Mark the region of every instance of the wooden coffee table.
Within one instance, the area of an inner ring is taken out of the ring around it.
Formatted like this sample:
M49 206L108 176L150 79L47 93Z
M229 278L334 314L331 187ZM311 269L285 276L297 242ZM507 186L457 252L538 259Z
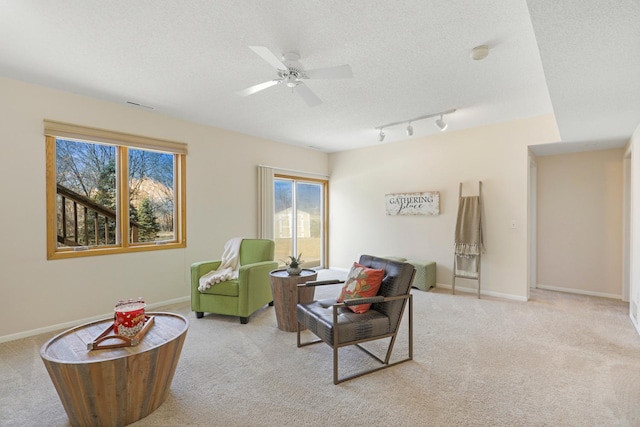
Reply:
M112 323L113 319L100 320L70 329L50 339L41 349L41 357L73 426L120 426L132 423L148 415L160 406L167 397L188 328L188 321L181 315L170 313L146 313L155 320L137 346L91 350L86 345L92 342Z
M290 276L285 269L278 269L270 272L272 289L278 329L289 332L293 332L297 331L296 307L298 303L298 292L297 285L311 281L317 280L317 271L310 269L302 269L300 275L296 275ZM309 302L313 300L315 289L313 286L300 291L300 302Z

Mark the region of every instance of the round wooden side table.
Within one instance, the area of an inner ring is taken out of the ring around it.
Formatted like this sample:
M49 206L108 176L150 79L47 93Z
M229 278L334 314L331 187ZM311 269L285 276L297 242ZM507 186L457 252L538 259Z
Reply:
M317 278L317 271L310 269L302 269L300 275L289 275L285 269L278 269L270 272L272 290L276 315L278 329L289 332L296 332L298 327L296 315L296 307L298 303L298 292L297 285L309 281L315 281ZM300 291L300 302L311 302L314 297L315 287L309 287Z
M70 329L52 338L41 347L41 356L70 421L72 426L124 426L145 417L159 407L167 397L188 328L188 320L181 315L170 313L146 313L155 320L138 344L134 346L89 350L88 346L113 322L113 318L93 322Z

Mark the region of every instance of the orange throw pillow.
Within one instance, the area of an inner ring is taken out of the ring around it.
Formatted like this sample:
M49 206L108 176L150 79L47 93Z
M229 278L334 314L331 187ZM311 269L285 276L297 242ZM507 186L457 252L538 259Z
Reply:
M341 303L346 299L372 297L377 295L384 276L384 269L373 269L363 266L355 261L342 288L342 290L337 302ZM356 313L363 313L369 310L371 304L361 304L347 307Z

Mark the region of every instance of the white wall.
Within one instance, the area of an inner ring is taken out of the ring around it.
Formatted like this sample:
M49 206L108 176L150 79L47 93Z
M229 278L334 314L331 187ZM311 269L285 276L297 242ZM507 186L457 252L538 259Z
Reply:
M537 273L539 287L616 298L622 298L622 260L623 148L537 157L538 184Z
M476 194L479 179L483 182L486 251L482 261L482 288L486 293L525 300L527 296L527 267L528 145L559 141L559 136L553 115L534 118L456 132L446 132L432 137L408 139L402 142L382 145L330 155L330 262L331 266L347 268L360 254L391 255L435 261L437 265L437 283L450 285L452 280L453 242L457 212L459 183L463 181L465 193ZM385 216L384 195L390 193L440 191L440 216ZM456 286L476 287L475 281L464 284L456 279ZM516 230L510 227L512 220L516 223Z
M49 330L52 324L61 327L80 320L109 315L118 299L142 296L151 304L187 298L189 294L188 271L191 263L198 260L219 258L225 241L234 236L257 237L257 165L262 164L323 174L328 174L328 156L321 152L278 143L171 118L156 112L149 112L11 80L0 78L0 108L2 156L0 171L0 237L0 289L3 305L0 311L0 341L18 337L26 331ZM123 132L180 141L188 143L187 170L187 249L180 249L47 261L46 256L45 150L42 124L44 118Z

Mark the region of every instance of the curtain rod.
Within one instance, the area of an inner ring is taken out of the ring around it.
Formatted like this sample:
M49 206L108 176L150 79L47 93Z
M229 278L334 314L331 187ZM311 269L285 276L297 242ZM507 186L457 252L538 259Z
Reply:
M260 164L257 166L262 167L269 168L280 171L294 173L310 175L314 175L316 176L328 178L329 176L328 174L324 174L312 172L297 170L290 169L272 166L268 165Z

